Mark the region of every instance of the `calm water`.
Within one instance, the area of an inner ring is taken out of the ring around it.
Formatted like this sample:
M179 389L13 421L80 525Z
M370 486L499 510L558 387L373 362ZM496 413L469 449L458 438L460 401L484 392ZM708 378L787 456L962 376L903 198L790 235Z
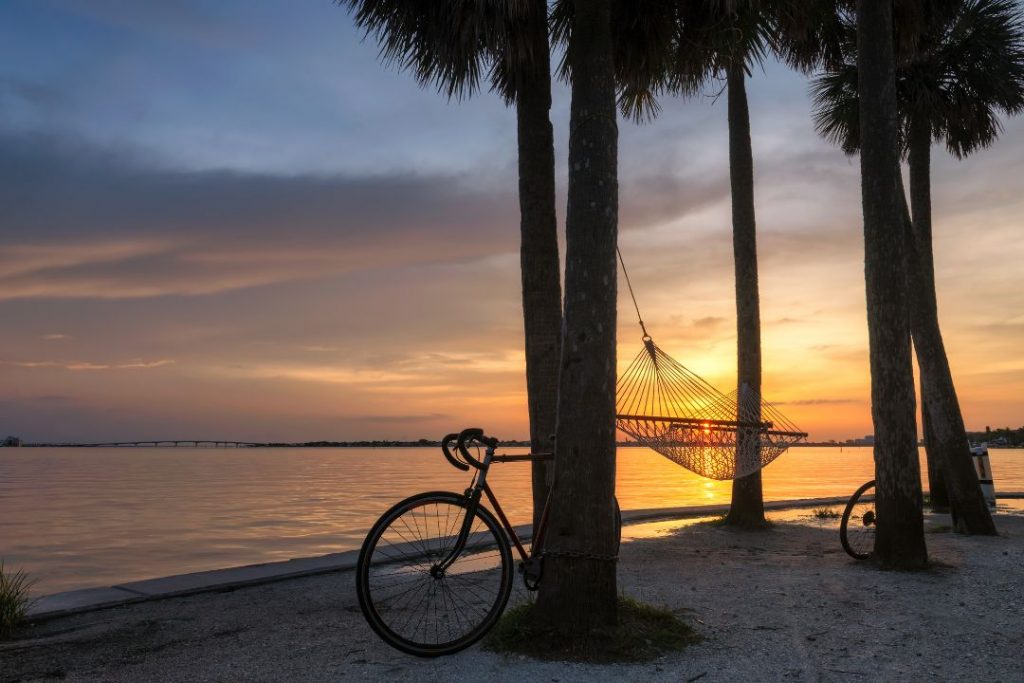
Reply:
M463 490L470 479L448 465L434 449L32 449L0 449L0 556L9 566L22 567L40 579L36 591L45 593L207 569L316 555L357 548L370 525L387 507L407 495L426 490ZM765 497L769 500L847 495L872 476L872 456L869 448L794 448L764 470ZM728 503L731 483L704 480L645 448L621 448L618 463L618 497L623 510ZM509 463L494 466L490 481L514 523L529 520L529 464ZM997 491L1024 491L1024 450L993 450L991 456Z

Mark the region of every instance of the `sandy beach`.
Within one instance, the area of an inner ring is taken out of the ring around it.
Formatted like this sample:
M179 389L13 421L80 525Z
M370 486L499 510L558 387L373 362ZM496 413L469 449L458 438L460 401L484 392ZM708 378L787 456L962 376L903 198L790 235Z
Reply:
M690 525L624 544L618 570L623 593L677 611L703 635L704 642L654 662L632 665L590 665L540 662L489 652L478 646L456 656L425 661L394 651L377 639L365 624L357 606L351 572L341 572L213 593L143 603L50 620L25 628L18 639L0 645L1 681L278 681L282 680L515 681L825 681L1024 680L1020 654L1024 646L1024 517L999 515L1000 538L964 537L941 531L942 518L929 520L939 531L928 535L929 550L937 567L918 574L881 571L852 560L839 547L834 521L819 522L807 514L798 521L779 521L768 532L741 532L707 524ZM518 587L512 601L528 599L526 592Z

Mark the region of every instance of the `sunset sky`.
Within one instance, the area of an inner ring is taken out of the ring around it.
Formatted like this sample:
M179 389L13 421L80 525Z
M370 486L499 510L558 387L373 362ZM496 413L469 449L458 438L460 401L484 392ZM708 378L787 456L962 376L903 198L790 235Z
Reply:
M0 9L0 430L34 441L182 438L265 440L432 438L472 423L506 439L527 436L518 250L515 114L489 92L455 104L379 62L373 40L362 42L347 12L327 0L140 3L133 0L4 0ZM749 84L755 165L766 396L816 440L861 437L871 430L858 162L818 138L812 128L806 78L771 62ZM736 370L725 103L712 89L693 101L666 100L660 119L642 127L620 120L620 242L648 328L661 347L724 391L731 391ZM998 145L958 163L937 146L933 153L935 243L941 320L968 429L1024 425L1024 173L1024 119L1008 120ZM559 169L559 220L564 219L569 97L559 84L553 111ZM623 368L640 347L640 332L623 284L620 288L619 360Z

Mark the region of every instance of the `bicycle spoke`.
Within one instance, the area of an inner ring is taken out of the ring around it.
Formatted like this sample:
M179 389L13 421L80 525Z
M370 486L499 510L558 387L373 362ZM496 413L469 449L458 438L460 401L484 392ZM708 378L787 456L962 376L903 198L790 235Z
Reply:
M394 508L375 526L374 541L368 540L358 565L360 605L374 629L391 644L413 654L443 653L460 649L473 642L488 629L503 607L511 589L512 566L508 543L499 524L482 508L467 523L465 498L447 494L414 498ZM457 556L450 557L463 527L468 524L467 537ZM450 564L443 570L439 563L447 558Z

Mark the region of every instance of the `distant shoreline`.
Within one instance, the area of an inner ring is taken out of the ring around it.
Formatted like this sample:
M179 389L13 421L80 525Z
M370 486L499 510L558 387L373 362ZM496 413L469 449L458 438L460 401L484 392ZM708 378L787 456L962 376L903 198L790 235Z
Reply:
M285 442L270 442L264 443L182 439L184 440L167 440L126 442L78 443L22 443L21 448L190 448L213 449L278 448L440 448L440 441L427 440L405 441L376 440L372 441L317 441L289 443ZM872 448L872 444L821 442L801 442L790 445L791 448ZM530 448L530 442L523 440L508 440L499 442L499 447ZM1012 444L991 444L987 447L991 449L1015 449L1023 446ZM616 447L643 447L643 445L632 441L618 441Z

